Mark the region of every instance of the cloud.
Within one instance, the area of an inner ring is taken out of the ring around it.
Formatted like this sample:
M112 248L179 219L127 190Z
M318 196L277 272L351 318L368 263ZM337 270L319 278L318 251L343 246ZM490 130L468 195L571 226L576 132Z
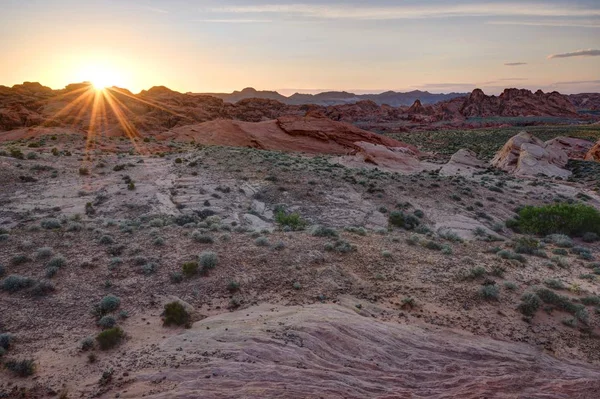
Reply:
M501 78L503 79L498 79L498 81L523 81L530 80L527 78Z
M500 25L523 26L536 26L563 27L567 27L588 28L595 29L600 28L600 23L595 21L583 20L545 20L540 20L516 21L513 20L507 21L500 20L492 21L487 21L486 24L493 25Z
M573 52L565 53L550 55L546 58L551 59L560 58L579 57L583 57L600 56L600 50L594 49L586 49L584 50L578 50Z
M243 19L233 18L231 19L206 19L198 20L198 22L213 23L218 23L237 24L260 23L269 23L273 22L272 20L262 19Z
M511 63L506 63L503 65L508 66L518 66L527 65L527 63L525 62L509 62Z
M586 81L572 81L560 82L552 83L555 85L562 85L581 84L600 84L600 80L588 80Z
M600 16L600 8L588 8L547 4L508 2L493 2L491 3L481 3L421 5L402 5L380 6L374 5L362 6L338 4L270 4L242 5L225 6L208 8L207 11L222 13L246 14L255 13L272 13L292 15L298 17L318 19L376 20L461 17L487 17L492 16L501 17L593 17Z
M164 14L168 14L170 12L164 9L153 7L145 6L141 8L144 9L144 10L156 13Z

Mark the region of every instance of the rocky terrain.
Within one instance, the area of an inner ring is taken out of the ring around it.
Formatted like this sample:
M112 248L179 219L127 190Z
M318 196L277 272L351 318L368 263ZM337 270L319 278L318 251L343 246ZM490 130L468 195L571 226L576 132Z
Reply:
M11 88L0 86L0 131L36 126L52 127L56 126L76 128L86 131L99 125L109 135L116 131L155 133L168 129L222 119L250 122L261 122L276 119L283 116L303 116L308 112L316 112L336 121L351 123L366 130L389 133L431 129L550 123L592 123L599 117L589 113L579 114L567 97L556 92L546 93L514 89L507 89L499 96L486 96L479 88L467 97L459 97L429 105L417 98L410 107L402 106L379 105L371 99L337 105L325 106L314 104L291 105L269 98L244 98L234 104L208 95L181 94L164 87L157 87L135 94L123 89L114 88L104 91L101 96L88 84L72 84L61 90L52 90L37 83L25 83ZM126 127L118 119L127 119Z
M247 99L231 105L213 97L181 94L159 87L135 95L115 88L101 94L79 84L57 92L32 83L1 90L0 176L0 338L0 397L122 398L329 397L349 398L468 397L596 398L600 387L600 233L593 221L600 204L600 163L595 162L600 130L597 126L537 126L524 132L510 128L377 134L347 122L351 114L377 122L379 113L407 115L414 119L435 117L432 107L418 102L407 110L363 102L333 107L289 106L267 99ZM527 231L526 209L552 209L555 204L588 212L580 221L584 230L569 235ZM531 108L556 112L557 96L519 92L493 99L475 94L464 109L484 113L515 106L515 98L527 96ZM451 115L463 107L456 99L439 106Z

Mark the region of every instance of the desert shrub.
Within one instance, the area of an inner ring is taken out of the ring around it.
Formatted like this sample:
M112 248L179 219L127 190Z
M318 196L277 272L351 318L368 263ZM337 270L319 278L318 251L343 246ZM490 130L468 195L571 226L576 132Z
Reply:
M27 256L23 254L18 254L11 257L11 264L16 265L20 265L29 262L31 259Z
M536 293L541 300L547 304L553 305L557 308L572 314L576 314L580 310L583 305L575 304L571 301L568 297L557 294L555 292L545 288L541 288L536 291Z
M10 348L11 344L14 340L14 336L12 334L6 333L1 333L0 336L0 348L7 350Z
M100 237L99 242L100 244L105 245L109 245L114 244L114 238L108 235L104 235Z
M96 340L98 343L101 350L107 350L112 348L116 346L120 343L124 336L124 331L120 327L116 326L105 330L101 332L96 336Z
M202 233L204 232L198 231L194 231L191 236L193 240L200 243L211 244L215 241L214 240L212 236Z
M600 306L600 296L589 296L581 298L581 302L585 305L592 306Z
M40 247L42 248L38 248L36 252L36 257L39 259L46 259L51 257L53 253L53 252L52 248L48 247Z
M0 286L2 290L9 292L14 292L31 287L35 282L34 280L28 277L17 275L10 275L3 280Z
M8 234L0 234L0 242L4 242L9 240L10 239L10 235Z
M466 279L472 279L470 280L476 279L483 276L487 273L487 271L484 267L480 266L475 267L471 268L470 269L463 273L463 278Z
M507 250L502 250L497 253L497 255L503 259L516 260L522 263L526 263L526 260L524 256L520 254L517 254L511 251Z
M170 275L170 280L171 282L176 284L182 282L183 280L183 274L180 272L172 272Z
M87 351L93 349L94 345L94 339L91 337L87 337L83 339L80 344L80 347L82 351Z
M392 253L389 251L385 250L383 251L382 252L382 256L385 258L392 258Z
M175 325L180 326L185 325L185 326L189 325L191 317L184 307L181 303L175 301L164 305L163 320L163 325L166 326Z
M514 241L513 247L515 252L519 254L527 254L531 255L535 253L538 249L539 241L533 238L527 237L520 237Z
M6 268L1 264L0 265L0 277L3 277L4 276L6 272Z
M316 225L311 227L310 232L311 235L317 237L338 237L338 233L335 229L327 227L320 225Z
M454 242L463 242L462 238L457 234L453 231L449 229L444 229L446 230L442 230L438 231L438 236L449 241Z
M116 324L116 320L113 316L107 315L105 316L104 316L99 320L97 324L104 329L113 328Z
M34 374L35 370L35 365L34 360L30 359L25 359L23 360L10 360L5 362L5 367L10 371L17 376L22 377L26 377Z
M553 250L552 249L552 253L556 255L565 256L569 255L568 254L568 251L566 249L562 248L557 248Z
M51 283L47 281L43 280L40 280L34 285L31 291L34 296L38 297L45 296L52 292L56 290L55 286Z
M160 228L164 226L164 220L159 218L155 218L155 219L150 220L149 225L152 227Z
M421 244L423 247L431 250L440 251L443 249L443 246L440 244L434 241L429 241L429 240L422 242L422 244Z
M302 288L302 284L301 286L300 282L294 282L293 284L293 288L296 290L300 290Z
M90 173L88 168L82 167L83 168L79 168L79 174L83 176L89 175L89 173Z
M216 267L218 263L218 257L216 253L209 251L205 251L200 254L199 259L200 266L204 269L212 269Z
M528 206L522 209L519 213L519 226L522 231L530 233L543 235L554 234L565 234L571 236L580 236L588 232L600 234L600 211L590 206L579 204L574 204L560 203L538 207L532 206Z
M48 262L46 266L50 268L51 267L59 268L65 266L66 264L66 260L63 256L59 255L55 256Z
M392 211L389 215L388 220L389 224L393 226L403 228L407 230L411 230L415 228L420 225L420 221L418 217L414 215L407 214L402 211Z
M538 310L542 303L541 299L535 293L526 293L522 296L521 301L518 307L519 311L526 316L530 317L534 315L537 310Z
M584 242L589 243L593 243L599 241L600 241L600 235L596 233L590 232L588 232L584 234L582 238Z
M566 286L559 280L554 279L551 279L547 280L543 283L548 287L557 290L561 290L566 289Z
M301 217L299 213L294 213L286 214L286 212L282 210L278 210L275 216L275 220L278 224L282 226L286 226L294 230L300 230L306 227L307 222Z
M547 236L545 239L548 241L561 248L570 248L574 246L572 239L568 236L563 234L554 234Z
M143 274L148 275L154 274L157 270L158 268L158 264L154 262L148 262L142 266L141 270Z
M160 237L156 237L153 241L153 245L158 246L163 246L165 245L165 241L164 238Z
M198 272L199 267L199 263L197 262L185 262L182 266L182 270L183 274L187 277L191 277L197 274Z
M416 234L411 234L411 236L410 237L406 239L407 244L411 246L414 246L418 244L420 239Z
M240 287L240 283L236 281L230 281L230 282L227 287L228 291L233 292L234 292L238 291Z
M81 223L73 222L69 222L66 227L66 231L71 232L77 232L83 230L83 226Z
M508 281L504 282L504 287L509 290L513 291L517 289L519 287L513 282Z
M279 251L284 249L285 247L285 243L282 241L278 241L273 245L273 249L277 250Z
M41 227L45 229L59 229L61 226L61 221L55 218L48 218L41 221Z
M479 290L479 294L483 299L490 300L497 300L499 295L499 288L496 284L492 284L490 285L486 285L482 286Z
M100 301L99 305L99 309L104 313L105 313L116 310L120 305L121 301L120 298L112 295L108 295L104 297Z
M46 278L50 278L54 277L57 273L59 269L60 268L54 267L50 267L46 268L45 276Z
M268 246L269 244L269 242L267 238L265 237L258 237L257 239L256 237L255 244L258 246Z
M366 229L362 227L358 227L350 226L351 227L346 227L345 230L346 231L362 236L366 236L367 234L367 233Z
M339 253L347 253L352 251L356 249L353 245L346 241L341 239L337 239L335 242L331 243L327 243L325 246L325 250L330 251L335 251Z

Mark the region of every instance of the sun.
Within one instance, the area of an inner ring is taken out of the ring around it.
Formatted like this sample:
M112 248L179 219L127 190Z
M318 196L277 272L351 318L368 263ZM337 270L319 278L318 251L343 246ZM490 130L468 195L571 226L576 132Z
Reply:
M114 69L106 66L100 65L95 65L88 68L85 74L87 79L97 91L102 91L108 88L119 85L121 82L121 77L119 73Z

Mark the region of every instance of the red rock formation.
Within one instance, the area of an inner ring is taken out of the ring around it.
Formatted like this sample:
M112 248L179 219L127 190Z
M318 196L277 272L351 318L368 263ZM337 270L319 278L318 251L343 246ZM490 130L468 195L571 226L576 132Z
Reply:
M594 147L589 151L585 158L585 160L598 161L600 162L600 141L598 141Z
M460 112L464 117L484 117L503 116L507 117L530 116L546 116L569 117L577 117L578 115L576 110L566 97L557 92L544 94L540 89L535 94L528 90L522 89L505 89L503 93L499 96L486 96L481 89L475 89L461 107Z

